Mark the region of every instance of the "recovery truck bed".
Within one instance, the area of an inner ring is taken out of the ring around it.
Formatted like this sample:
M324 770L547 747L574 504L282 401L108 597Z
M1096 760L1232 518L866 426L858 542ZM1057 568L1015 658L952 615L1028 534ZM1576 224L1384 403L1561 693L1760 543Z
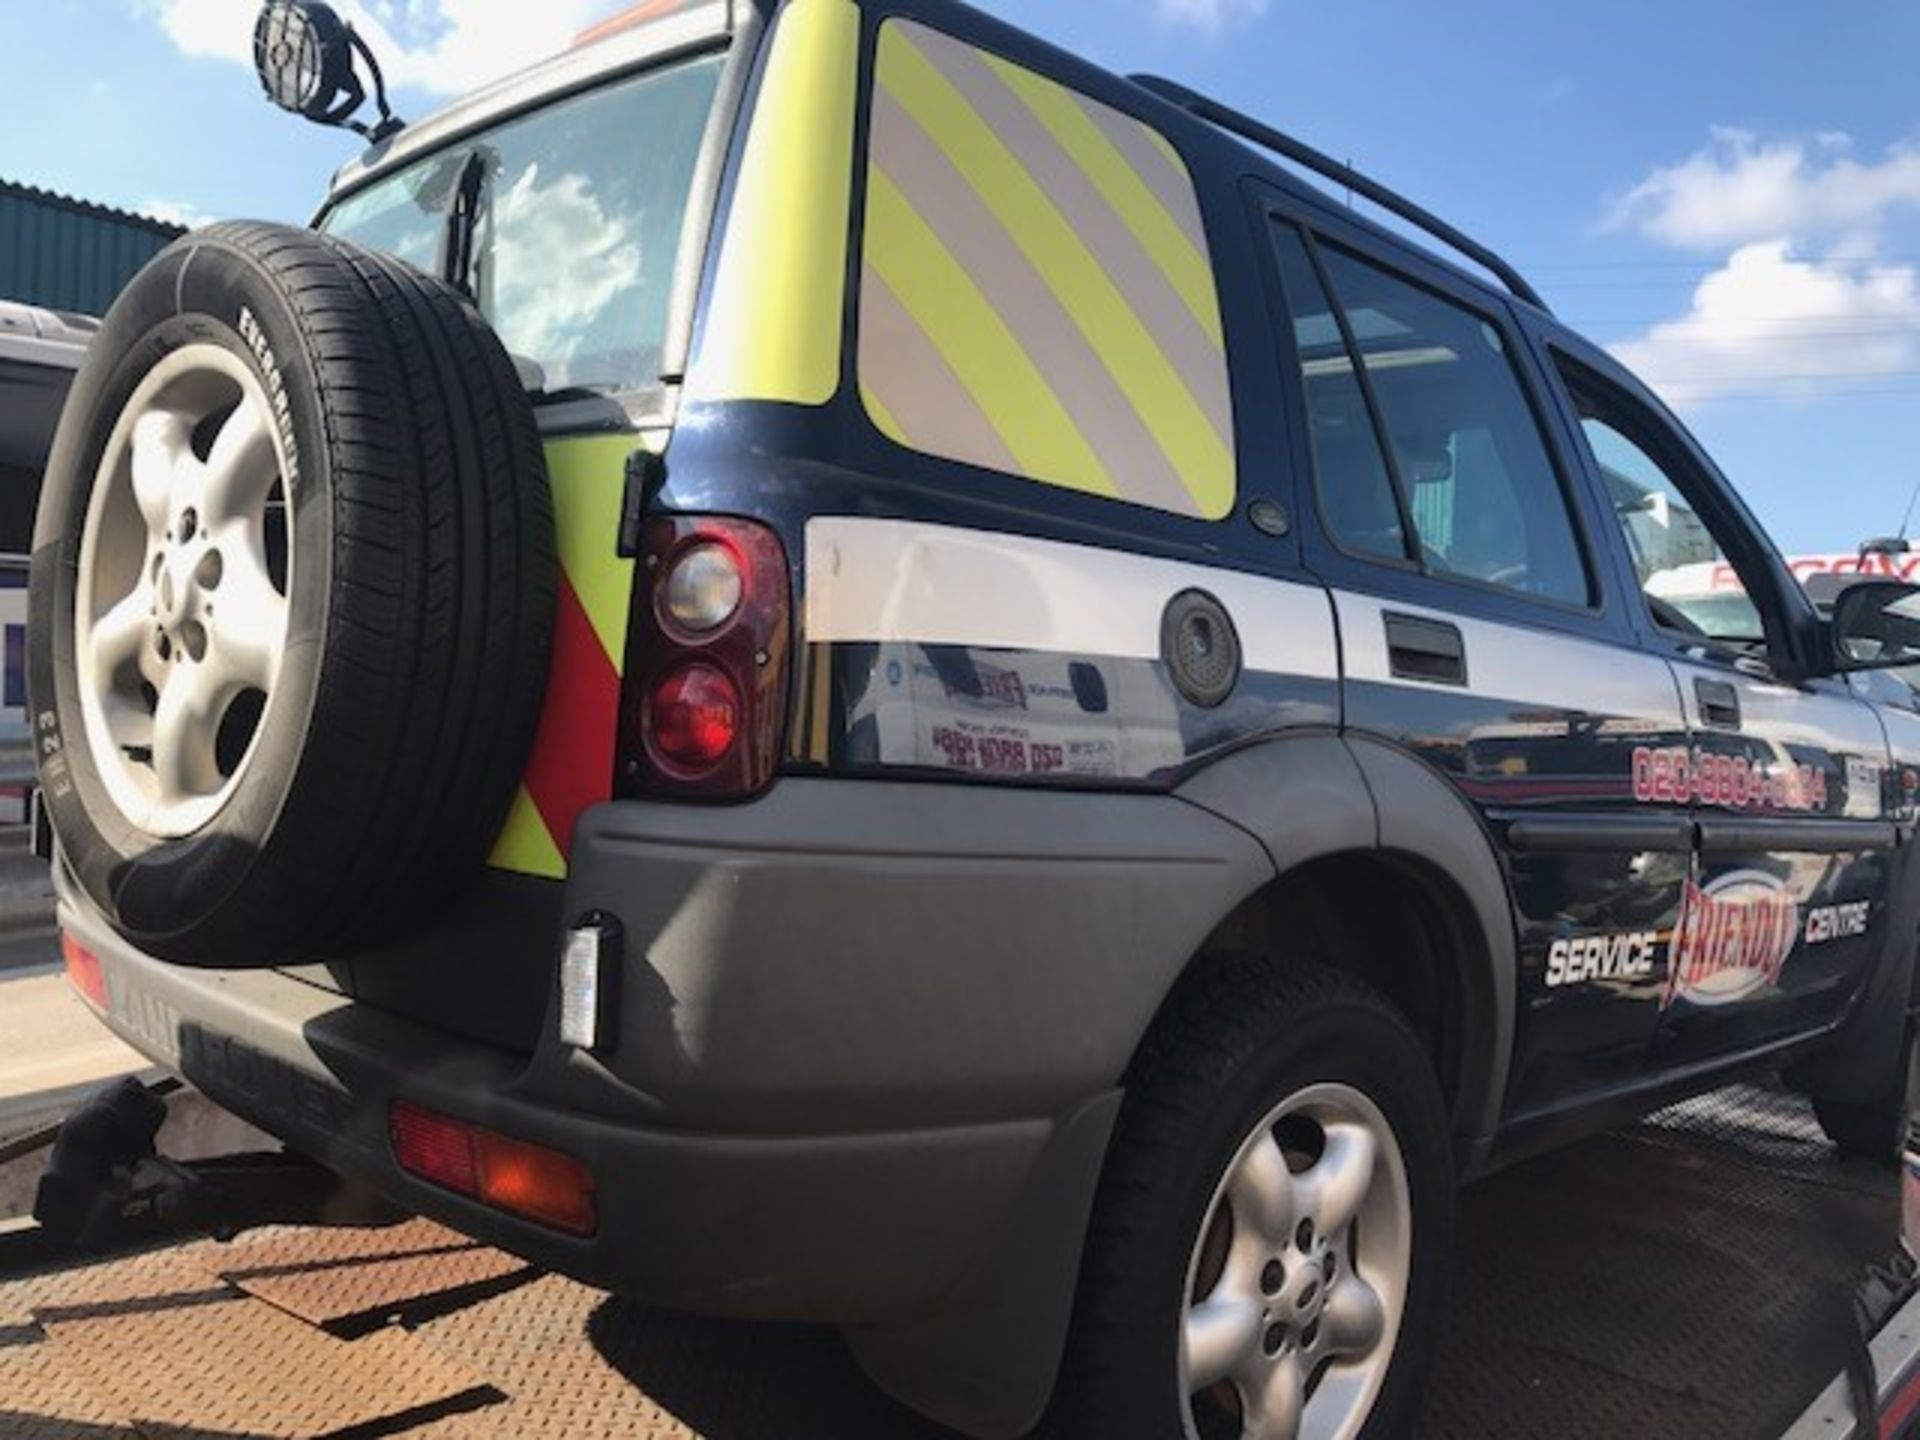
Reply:
M545 1275L423 1222L376 1230L261 1229L227 1245L195 1240L98 1262L0 1272L0 1437L341 1434L779 1437L866 1437L926 1440L946 1434L900 1409L864 1381L830 1332L673 1317ZM1801 1100L1765 1089L1732 1088L1491 1177L1465 1195L1455 1297L1419 1433L1427 1437L1768 1437L1782 1435L1845 1367L1856 1343L1850 1300L1867 1268L1895 1249L1899 1190L1892 1172L1835 1158ZM1797 1432L1842 1440L1849 1426L1829 1419Z

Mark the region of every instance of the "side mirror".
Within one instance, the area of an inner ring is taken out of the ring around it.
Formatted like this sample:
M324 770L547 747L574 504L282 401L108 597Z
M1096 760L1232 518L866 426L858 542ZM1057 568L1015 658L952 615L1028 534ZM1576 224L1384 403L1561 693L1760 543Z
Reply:
M1840 593L1834 603L1831 625L1838 671L1873 670L1920 664L1920 587L1893 581L1870 581L1854 585Z
M347 22L321 0L266 0L256 22L253 39L254 67L269 100L278 107L323 125L351 128L376 143L403 128L388 106L383 77L373 53ZM364 60L373 79L381 119L371 126L351 118L366 100L366 87L356 70L356 58Z

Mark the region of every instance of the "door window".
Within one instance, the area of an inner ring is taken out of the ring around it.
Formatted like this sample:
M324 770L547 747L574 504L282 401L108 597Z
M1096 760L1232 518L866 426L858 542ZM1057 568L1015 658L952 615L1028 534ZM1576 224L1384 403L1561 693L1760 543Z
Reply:
M1568 500L1499 330L1482 316L1353 256L1330 248L1321 249L1329 295L1298 232L1282 225L1275 230L1281 271L1292 312L1315 455L1323 518L1337 544L1359 554L1409 560L1431 575L1471 580L1570 605L1588 605L1592 594Z
M1741 647L1765 643L1763 620L1730 560L1666 468L1650 453L1659 447L1650 422L1622 398L1609 395L1571 375L1567 381L1609 505L1621 529L1652 619L1664 630L1684 639Z
M1332 307L1299 233L1288 226L1276 229L1277 254L1282 282L1291 312L1309 416L1309 429L1323 517L1330 531L1344 549L1375 557L1405 560L1409 553L1392 479Z

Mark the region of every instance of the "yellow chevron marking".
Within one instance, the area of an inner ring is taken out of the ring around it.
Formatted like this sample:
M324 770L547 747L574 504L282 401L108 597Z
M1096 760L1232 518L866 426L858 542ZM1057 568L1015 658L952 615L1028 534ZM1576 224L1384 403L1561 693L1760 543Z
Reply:
M1064 486L1109 496L1119 494L1111 477L1009 327L945 245L881 168L870 168L866 257L968 390L1026 473Z
M1197 250L1189 236L1132 165L1089 118L1063 86L984 51L981 57L1006 83L1049 132L1129 228L1216 346L1224 345L1218 298L1209 260Z
M1235 483L1234 457L1173 365L1094 256L1031 175L942 72L892 23L882 29L879 82L948 156L1023 251L1102 360L1178 472L1204 517L1217 519L1233 508ZM983 407L1003 432L1007 428L1003 410L982 400ZM1051 480L1057 469L1029 466L1030 473ZM1016 407L1033 403L1025 396L1015 398Z
M852 0L792 0L781 13L742 161L719 260L700 353L688 389L712 400L766 400L818 406L832 398L839 386L858 72L860 12Z
M561 567L584 607L595 632L618 673L623 671L634 562L618 556L617 547L627 459L638 448L657 448L658 443L628 434L558 439L547 444L546 456L555 512L557 549Z
M568 871L565 862L527 789L522 785L517 791L506 823L489 857L488 863L491 867L556 879L564 879Z

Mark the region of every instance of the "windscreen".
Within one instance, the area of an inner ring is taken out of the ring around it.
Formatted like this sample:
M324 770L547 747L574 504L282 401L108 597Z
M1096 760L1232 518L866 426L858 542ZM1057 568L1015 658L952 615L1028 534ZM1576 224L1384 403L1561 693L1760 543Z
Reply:
M530 390L616 393L648 388L659 381L674 271L699 150L716 94L724 56L710 55L630 76L516 117L386 175L333 207L321 224L325 231L389 253L432 273L439 270L452 202L464 179L479 185L472 240L472 288L478 303L526 374Z

